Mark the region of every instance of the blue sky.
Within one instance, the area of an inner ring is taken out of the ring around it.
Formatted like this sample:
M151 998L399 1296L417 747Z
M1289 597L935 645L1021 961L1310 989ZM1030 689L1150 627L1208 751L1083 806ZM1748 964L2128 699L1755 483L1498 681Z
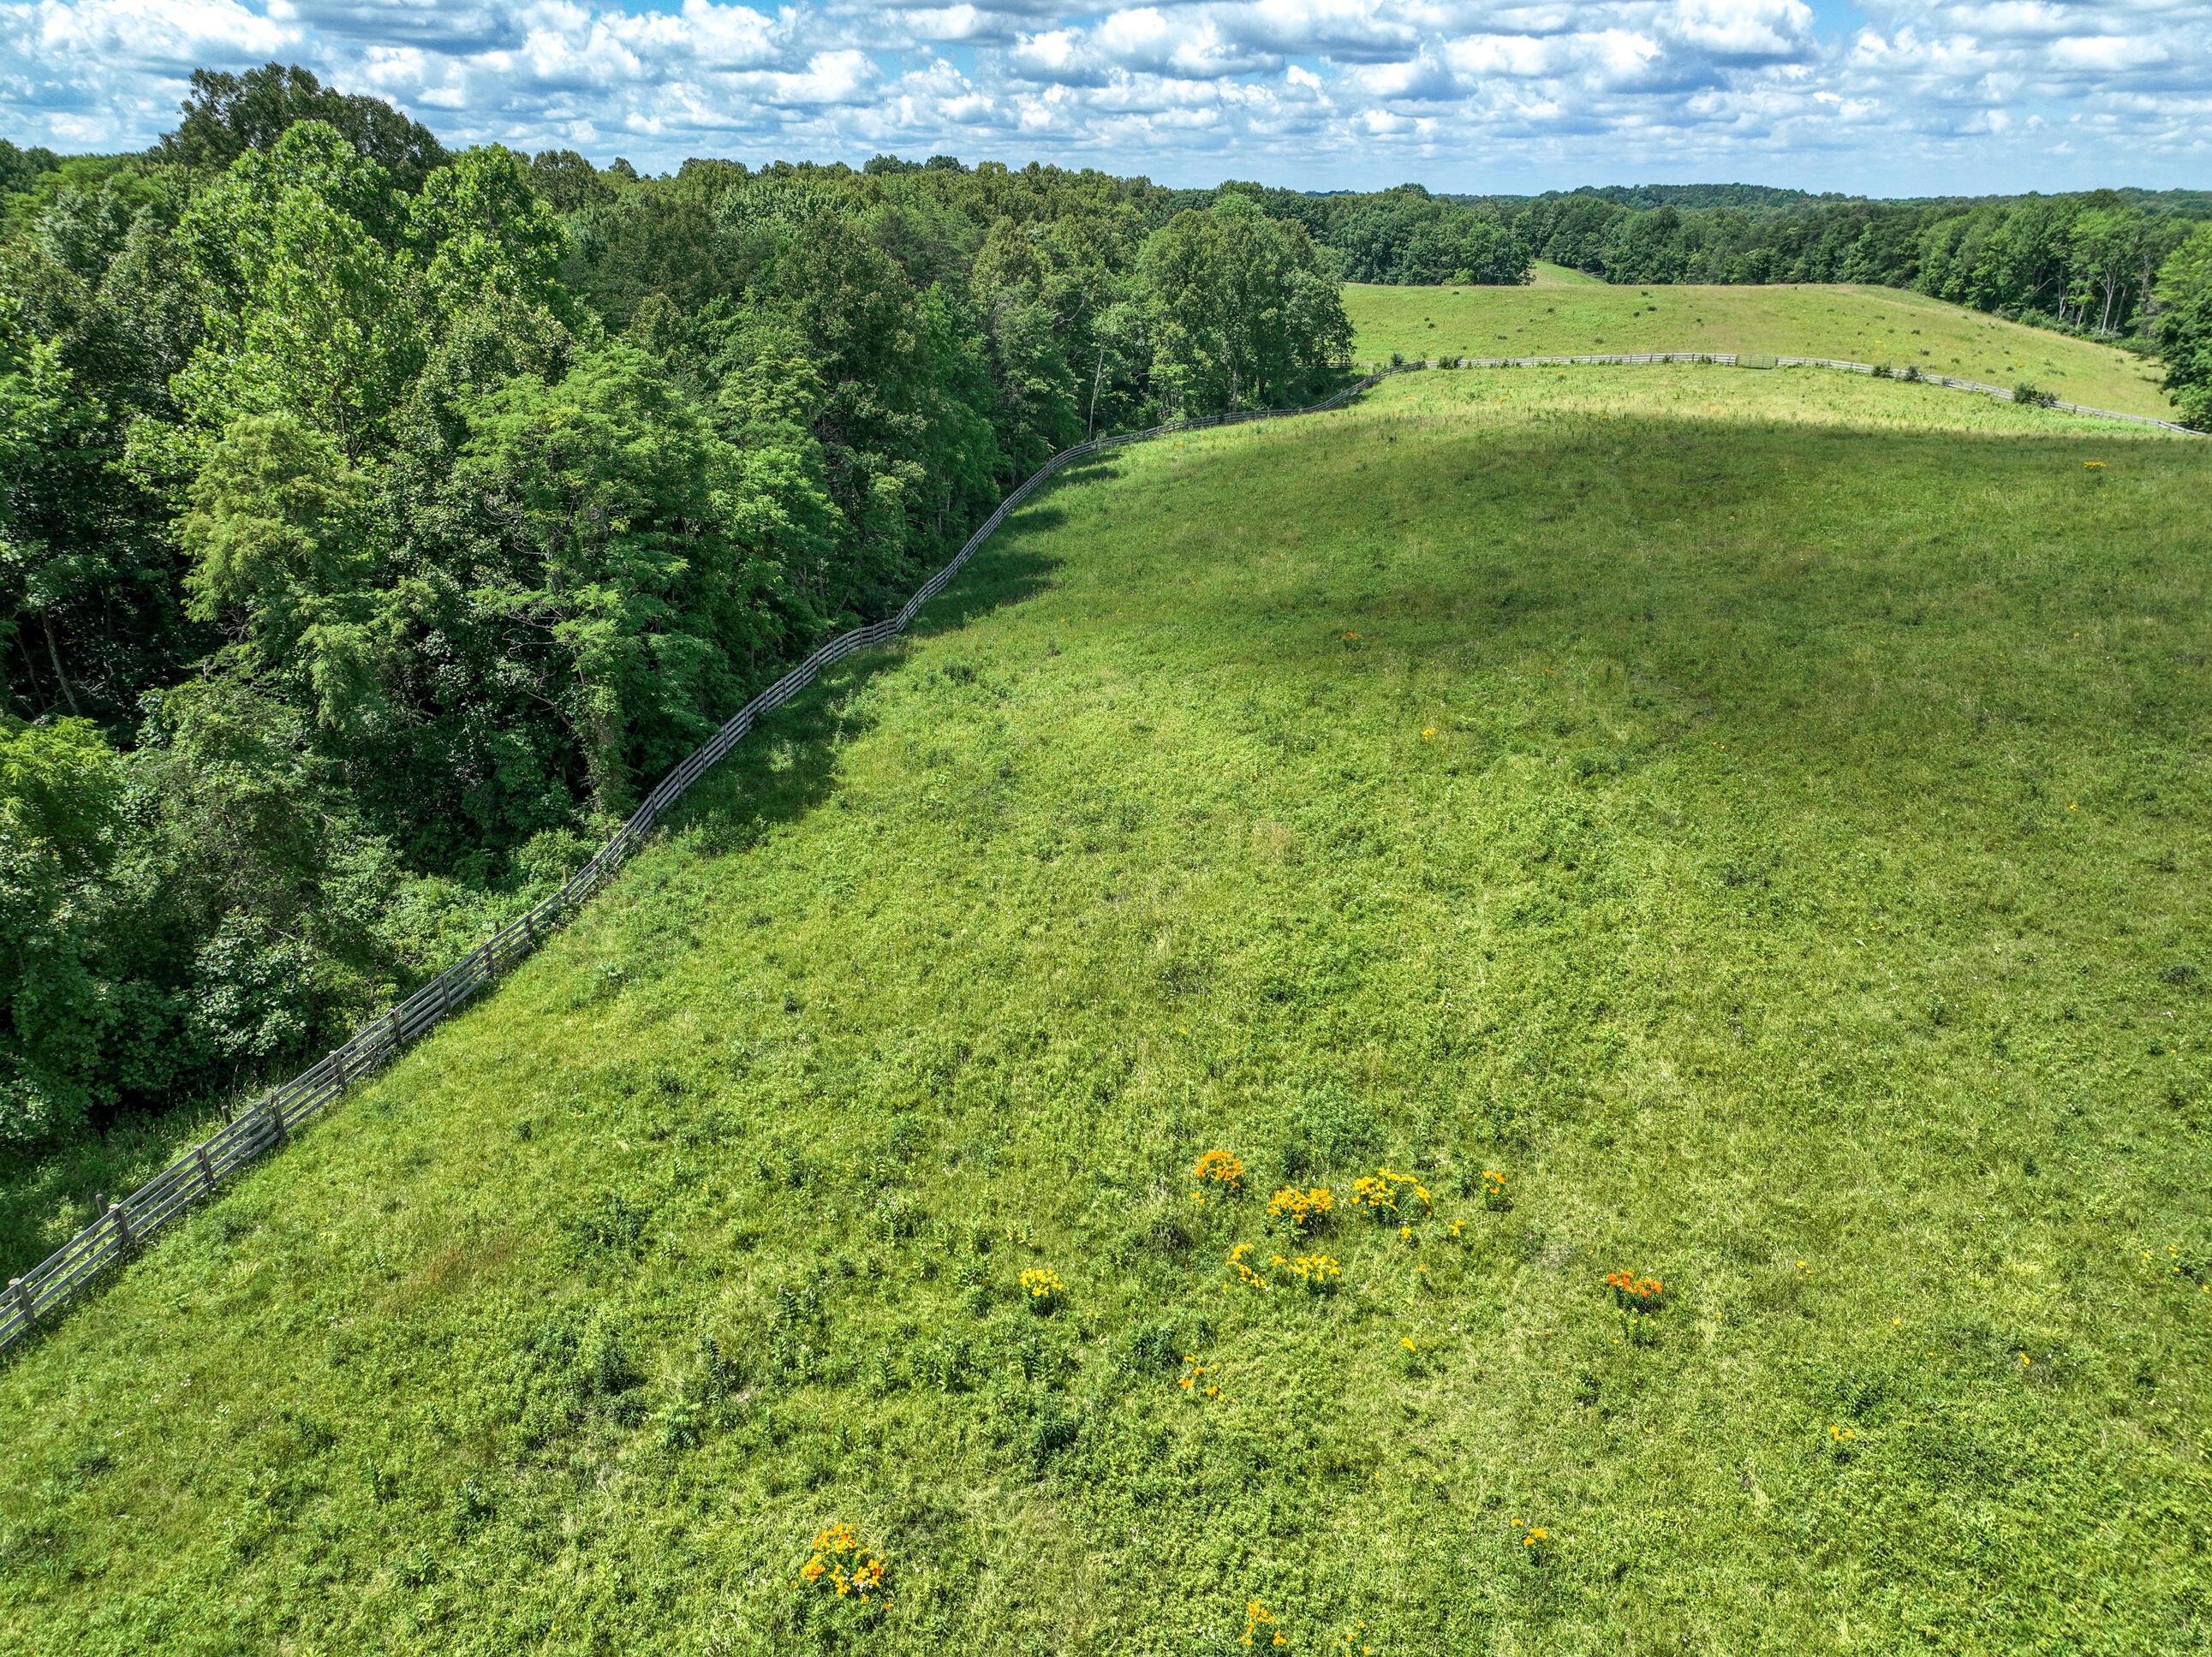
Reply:
M1095 165L1185 185L1237 176L1303 187L1364 187L1416 179L1438 189L1519 192L1595 182L1745 180L1887 195L2073 188L2103 184L2212 186L2212 0L1226 0L1083 10L1045 0L935 0L927 4L623 0L0 0L0 136L70 149L135 148L170 125L191 68L296 61L343 88L387 96L453 142L571 148L657 171L691 155L860 161L877 152Z

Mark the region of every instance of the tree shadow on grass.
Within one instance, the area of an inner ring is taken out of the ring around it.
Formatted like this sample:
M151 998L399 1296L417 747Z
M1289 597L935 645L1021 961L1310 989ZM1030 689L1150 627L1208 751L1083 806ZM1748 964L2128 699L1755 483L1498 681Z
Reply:
M1108 451L1071 464L1056 475L1054 484L1073 482L1101 482L1116 480L1122 473L1122 453L1119 451Z
M709 856L744 851L774 825L796 821L830 794L837 779L836 750L867 730L872 721L856 707L856 695L877 677L902 666L908 653L901 642L860 652L828 669L805 690L769 714L704 777L667 821L670 831L687 837ZM1028 547L1000 547L995 542L980 551L949 586L917 616L902 638L913 642L957 631L988 612L1024 601L1046 589L1058 561ZM1048 508L1019 514L1013 522L1024 531L1054 528L1065 515Z

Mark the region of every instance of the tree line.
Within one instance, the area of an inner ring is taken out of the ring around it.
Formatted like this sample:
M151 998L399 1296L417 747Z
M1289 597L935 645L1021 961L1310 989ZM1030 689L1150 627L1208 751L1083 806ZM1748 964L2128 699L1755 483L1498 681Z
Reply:
M198 74L178 128L145 155L78 159L0 145L0 1143L27 1147L88 1132L117 1110L204 1096L297 1061L562 879L652 780L814 640L895 608L1021 476L1087 432L1307 397L1342 373L1351 345L1334 256L1302 227L1233 193L1200 202L1098 173L880 160L866 168L696 161L661 179L569 154L447 149L399 112L275 64L246 75Z
M1347 280L1396 284L1519 283L1540 258L1624 285L1849 282L1899 287L2029 324L2114 342L2165 359L2169 388L2187 421L2212 428L2212 192L2115 191L1972 200L1887 201L1745 185L1610 186L1535 197L1437 195L1414 183L1377 192L1321 195L1234 182L1168 198L1187 207L1241 195L1334 252Z

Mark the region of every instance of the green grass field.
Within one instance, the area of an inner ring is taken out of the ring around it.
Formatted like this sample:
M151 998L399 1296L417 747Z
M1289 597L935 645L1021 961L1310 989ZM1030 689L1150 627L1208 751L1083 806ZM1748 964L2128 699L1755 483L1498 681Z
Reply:
M2169 418L2176 413L2160 386L2157 368L2124 353L1885 288L1613 288L1584 272L1539 262L1528 288L1346 287L1345 300L1358 329L1355 353L1363 361L1384 361L1394 349L1407 356L1537 355L1608 349L1747 349L1923 367L2009 386L2023 377L2089 405ZM52 1150L0 1152L0 1272L24 1270L49 1255L94 1217L96 1193L133 1190L207 1131L216 1119L210 1111L191 1117L125 1118L100 1136Z
M1355 330L1353 355L1362 362L1382 361L1395 351L1410 359L1686 350L1826 356L1975 379L2008 388L2024 379L2083 405L2174 419L2159 364L2109 346L2018 324L1902 290L1871 286L1613 286L1560 267L1540 266L1531 286L1417 288L1346 284L1343 299Z
M511 981L0 1369L0 1648L29 1654L995 1653L2201 1653L2212 1638L2212 1140L2207 1140L2212 853L2206 497L2212 447L1896 383L1802 372L1668 367L1407 375L1343 412L1141 445L1067 476L979 557L903 649L845 665L708 779L682 823ZM888 1606L800 1585L816 1533L842 1520L888 1563ZM1354 1213L1352 1180L1386 1164L1423 1182L1392 1223ZM1328 1186L1334 1217L1306 1240L1270 1227L1271 1191ZM1193 1161L1216 1148L1243 1160L1243 1194L1194 1200ZM1656 1314L1617 1310L1607 1272L1662 1278ZM1310 1292L1274 1255L1340 1261L1334 1292Z

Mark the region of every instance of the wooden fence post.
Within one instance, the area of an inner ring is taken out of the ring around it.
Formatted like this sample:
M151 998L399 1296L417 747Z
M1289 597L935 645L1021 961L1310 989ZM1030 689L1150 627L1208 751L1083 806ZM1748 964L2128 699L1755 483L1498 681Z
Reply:
M273 1125L275 1143L280 1145L286 1140L287 1128L280 1099L273 1091L269 1096L267 1113Z
M215 1188L216 1181L205 1146L204 1143L195 1147L195 1154L200 1174L204 1193L212 1193Z
M112 1223L120 1251L127 1255L134 1249L135 1241L127 1210L121 1203L112 1203L107 1209L107 1215Z
M9 1292L18 1306L25 1329L35 1327L36 1315L30 1291L21 1278L9 1278Z

